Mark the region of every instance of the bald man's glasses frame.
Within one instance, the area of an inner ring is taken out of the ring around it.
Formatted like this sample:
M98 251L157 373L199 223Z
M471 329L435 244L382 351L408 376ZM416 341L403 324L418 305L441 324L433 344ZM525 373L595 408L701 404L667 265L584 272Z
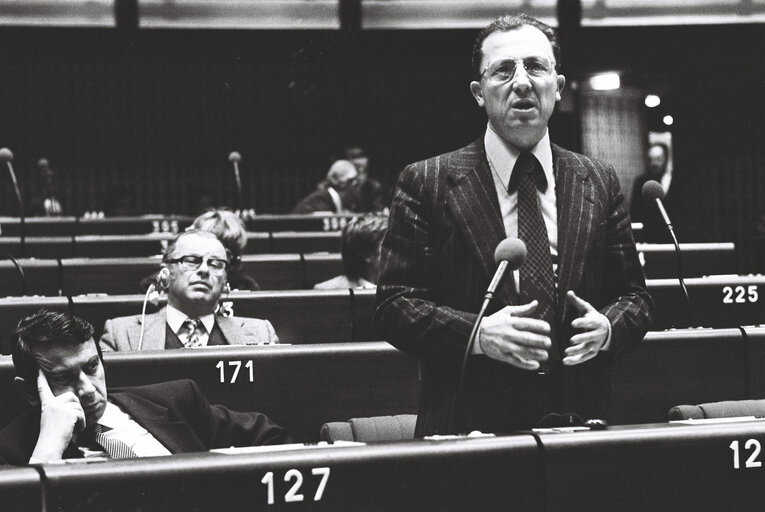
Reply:
M179 263L181 268L186 271L196 271L206 260L206 262L211 274L221 274L228 269L230 263L226 260L217 258L205 258L200 256L190 255L186 255L173 259L166 260L166 263Z

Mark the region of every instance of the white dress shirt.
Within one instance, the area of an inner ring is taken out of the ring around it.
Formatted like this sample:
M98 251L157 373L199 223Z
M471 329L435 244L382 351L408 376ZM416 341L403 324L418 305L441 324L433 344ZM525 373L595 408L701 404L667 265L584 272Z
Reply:
M104 436L111 439L116 439L124 443L131 448L136 455L140 457L162 456L172 454L156 438L113 403L108 401L104 413L97 423L110 429L105 429Z
M166 309L167 323L170 327L178 336L181 342L185 343L188 332L179 332L183 326L183 324L189 317L184 313L168 304ZM209 340L209 336L215 324L215 318L213 313L211 313L198 318L204 326L206 331L200 335L199 340L201 346L207 346Z

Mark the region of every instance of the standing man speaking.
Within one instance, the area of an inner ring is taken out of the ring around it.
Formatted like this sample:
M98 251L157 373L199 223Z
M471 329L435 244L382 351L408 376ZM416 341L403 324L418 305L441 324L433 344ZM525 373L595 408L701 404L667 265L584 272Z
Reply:
M645 286L619 182L612 166L551 144L547 124L566 82L558 71L559 47L552 28L526 15L500 17L480 32L474 47L472 94L489 119L485 134L467 147L407 166L400 176L392 203L389 226L382 248L382 271L377 294L376 324L390 343L419 358L421 368L420 401L416 435L469 431L504 432L533 427L548 412L575 412L583 417L602 418L606 416L609 391L608 371L613 357L641 340L651 323L654 306ZM462 401L454 406L464 351L485 292L496 267L494 251L501 240L516 236L525 242L529 254L520 270L506 277L481 325L467 368Z

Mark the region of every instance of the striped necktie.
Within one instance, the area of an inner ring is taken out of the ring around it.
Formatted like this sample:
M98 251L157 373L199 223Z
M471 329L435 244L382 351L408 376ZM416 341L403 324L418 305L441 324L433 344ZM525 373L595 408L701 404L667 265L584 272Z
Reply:
M537 189L539 187L545 190L547 185L541 165L534 155L524 151L517 160L512 175L518 174L518 236L527 246L527 258L525 264L519 269L521 305L536 299L539 303L535 316L548 322L551 328L551 340L553 345L549 352L548 360L540 363L540 373L549 370L560 358L555 337L556 289L550 245L547 231L539 204Z
M99 424L96 424L94 428L94 437L96 442L101 445L109 456L114 459L119 459L138 458L137 454L127 444L120 440L115 438L107 438L105 432L112 429Z
M184 347L189 348L197 348L202 346L200 329L204 327L202 323L198 318L187 318L182 325L182 332L185 332L185 341L183 341Z

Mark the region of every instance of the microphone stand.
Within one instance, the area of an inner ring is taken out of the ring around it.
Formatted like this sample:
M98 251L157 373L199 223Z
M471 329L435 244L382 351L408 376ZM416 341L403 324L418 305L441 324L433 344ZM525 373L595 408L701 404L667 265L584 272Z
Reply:
M2 155L5 160L14 189L19 208L20 222L20 247L21 255L24 259L26 256L26 244L25 215L22 197L20 191L17 179L11 163L12 155L9 150L5 149L2 150L8 153Z
M678 241L674 232L672 224L666 211L660 199L656 198L656 203L675 248L677 273L679 282L683 295L686 307L689 327L694 327L695 325L693 312L689 295L684 279L682 270L681 253Z

